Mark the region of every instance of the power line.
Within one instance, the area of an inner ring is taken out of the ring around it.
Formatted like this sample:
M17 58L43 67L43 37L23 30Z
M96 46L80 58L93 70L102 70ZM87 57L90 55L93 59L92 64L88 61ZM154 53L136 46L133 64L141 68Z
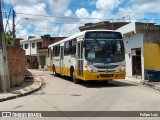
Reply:
M122 12L122 13L135 13L135 14L155 14L155 13L150 13L149 12L148 13L146 12L146 13L143 12L143 13L142 12L125 12L125 11L118 11L118 12ZM27 3L28 5L33 6L33 3L34 5L40 5L29 0L26 1L26 0L24 0L26 4ZM103 11L110 11L110 12L113 12L113 10L108 10L108 9L98 9L98 10L103 10ZM60 1L53 1L58 3L66 4L66 2L60 2ZM95 7L89 7L89 6L85 6L84 4L83 7L92 8L92 9L96 9ZM81 6L77 4L71 3L71 5L73 5L73 6ZM72 19L79 19L79 18L71 18L71 17L68 17ZM61 18L61 17L54 16L55 18ZM106 20L106 19L99 19L99 20ZM112 19L112 20L119 20L119 19ZM98 18L93 18L93 19L98 19ZM132 19L132 20L137 20L137 19ZM81 18L81 19L85 19L85 18ZM92 18L88 18L88 19L92 19ZM62 16L65 16L61 14ZM46 15L43 16L46 17ZM58 13L59 15L60 13ZM28 2L27 2L28 1ZM82 5L81 5L82 6ZM36 8L36 7L35 8ZM38 9L37 10L38 10ZM57 12L56 13L57 13ZM67 18L67 17L66 17ZM70 19L69 19L70 20ZM131 20L131 19L130 19Z
M27 0L24 0L27 5L28 3L28 5L33 7L37 10L40 11L34 6L38 6L39 8L39 4L36 3L29 0L25 1ZM56 11L56 13L60 15L60 16L64 16L64 15ZM48 17L47 20L49 21ZM27 3L27 1L28 1L28 2ZM44 14L43 13L43 15L44 15ZM70 21L70 20L69 19L69 21ZM71 20L71 22L72 22L72 21Z
M9 19L11 11L11 7L10 10L7 20L5 30L6 33L7 26L9 23Z
M13 6L11 0L9 0L12 10L13 8Z
M85 18L71 17L59 17L51 15L42 15L32 14L20 13L16 13L18 14L29 15L34 16L47 17L61 18L63 18L68 19L66 18L75 19L93 19L104 20L108 20L108 19L94 18Z
M34 22L41 23L47 23L60 24L86 24L84 23L73 23L73 20L72 23L68 23L58 22L51 22L39 21L37 20L33 21L35 20L30 18L29 20L32 20L29 22L33 22L34 24Z
M10 7L11 5L10 10L9 12L3 12L1 13L5 14L6 19L7 17L5 28L5 33L8 25L9 27L9 21L11 10L12 8L13 10L13 7L11 1L9 0L10 2ZM2 5L4 10L7 11L4 3L3 0L2 1ZM9 29L10 31L10 26ZM6 14L8 13L8 15Z
M36 9L36 10L42 12L35 7L35 6L39 4L37 4L28 0L26 1L27 0L23 0L28 6L33 7ZM49 19L47 17L46 19L49 21ZM43 14L44 16L46 15L44 14ZM28 2L27 3L27 1L28 1Z
M92 19L105 20L125 20L123 18L119 19L107 19L103 18L105 19L99 18L85 18L71 17L59 17L51 15L42 15L32 14L22 13L18 13L16 14L28 15L33 16L46 17L60 18L67 19ZM134 19L130 18L129 20L144 20L144 18L136 19ZM147 19L150 20L160 20L160 18L156 18L158 19ZM125 19L127 20L129 19Z

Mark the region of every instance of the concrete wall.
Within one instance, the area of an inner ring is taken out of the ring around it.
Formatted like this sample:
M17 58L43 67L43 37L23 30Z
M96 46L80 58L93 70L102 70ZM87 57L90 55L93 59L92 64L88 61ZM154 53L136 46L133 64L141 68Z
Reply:
M142 67L141 65L142 69L142 79L144 79L144 62L143 47L143 34L139 33L135 33L137 34L133 34L128 36L129 35L125 36L124 34L123 38L124 36L125 51L126 67L126 76L128 77L132 77L132 62L131 49L136 48L141 48L141 59Z
M143 23L145 24L140 23L136 23L136 31L139 33L144 33L144 39L145 37L144 42L145 43L160 43L160 25L156 25L153 23Z
M19 85L24 82L25 72L26 68L25 70L25 67L27 63L27 61L25 55L25 51L23 49L16 47L11 46L7 46L8 63L9 70L9 74L11 83L11 87Z

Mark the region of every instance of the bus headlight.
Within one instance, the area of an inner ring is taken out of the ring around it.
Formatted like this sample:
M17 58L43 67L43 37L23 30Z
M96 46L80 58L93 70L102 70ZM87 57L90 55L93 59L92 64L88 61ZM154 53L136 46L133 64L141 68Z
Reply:
M120 72L125 71L125 66L123 64L120 68Z
M88 71L91 72L95 72L93 68L90 66L85 66Z

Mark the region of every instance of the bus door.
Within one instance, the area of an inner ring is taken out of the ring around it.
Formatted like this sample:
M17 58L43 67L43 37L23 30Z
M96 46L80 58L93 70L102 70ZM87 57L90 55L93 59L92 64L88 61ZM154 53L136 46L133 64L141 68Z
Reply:
M61 46L60 51L60 74L64 74L64 46Z
M77 74L78 76L76 77L83 77L83 42L81 41L82 42L78 42L77 45Z

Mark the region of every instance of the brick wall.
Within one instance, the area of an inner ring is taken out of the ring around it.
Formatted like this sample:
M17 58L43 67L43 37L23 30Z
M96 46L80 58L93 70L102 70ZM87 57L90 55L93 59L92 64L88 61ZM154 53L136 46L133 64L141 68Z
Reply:
M18 47L11 46L7 46L8 61L9 73L11 83L11 87L20 85L20 84L24 82L25 72L26 68L25 70L26 63L27 65L27 60L25 56L25 51L22 49Z

